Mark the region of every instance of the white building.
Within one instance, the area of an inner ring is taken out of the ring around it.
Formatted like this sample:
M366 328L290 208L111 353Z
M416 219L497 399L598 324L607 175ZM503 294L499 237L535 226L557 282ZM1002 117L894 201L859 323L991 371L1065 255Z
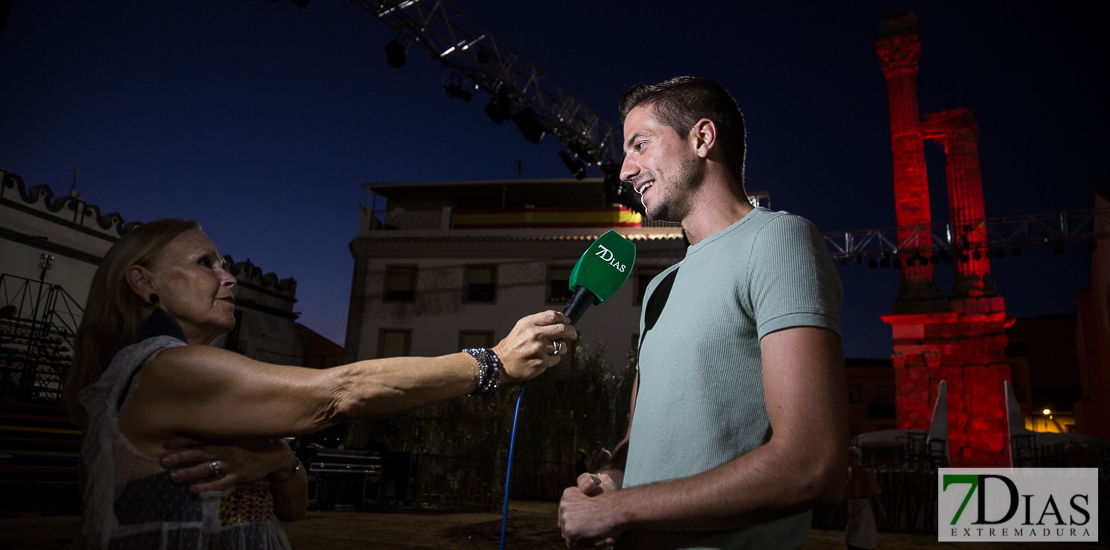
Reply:
M47 185L36 186L28 190L19 176L0 168L0 270L7 278L16 277L38 282L41 278L48 284L60 285L82 309L87 299L88 287L102 257L119 237L125 223L119 214L102 215L98 207L87 203L76 191L57 198ZM8 292L14 291L11 281L6 281Z
M365 185L369 201L361 216L358 237L349 244L355 263L345 351L349 360L406 355L431 356L456 352L465 347L489 347L507 335L520 317L548 309L562 310L569 295L568 279L572 268L594 239L611 228L637 244L636 264L626 284L606 302L589 309L577 325L581 345L605 344L612 367L623 370L629 350L636 347L642 292L653 276L684 257L686 244L680 227L672 223L644 228L639 213L606 203L601 178Z

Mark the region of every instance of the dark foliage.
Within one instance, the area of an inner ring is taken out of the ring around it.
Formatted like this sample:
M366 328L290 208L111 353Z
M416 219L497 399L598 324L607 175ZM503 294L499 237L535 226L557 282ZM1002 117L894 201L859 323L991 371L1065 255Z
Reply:
M623 438L627 429L632 385L636 373L631 355L622 375L614 373L606 359L606 348L599 344L580 350L526 385L520 416L511 486L513 499L557 500L563 489L575 483L574 461L576 449L592 449L596 440L611 448ZM347 437L347 447L412 451L419 457L416 497L422 503L491 510L501 506L514 409L519 388L506 388L487 396L461 398L402 415L352 424Z

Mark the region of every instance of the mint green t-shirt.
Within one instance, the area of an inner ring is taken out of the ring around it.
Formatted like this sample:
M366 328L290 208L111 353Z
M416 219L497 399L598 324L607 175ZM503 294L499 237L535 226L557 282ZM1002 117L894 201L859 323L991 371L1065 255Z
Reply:
M640 326L642 336L638 367L640 377L623 486L630 487L693 476L717 467L760 446L770 439L770 426L764 399L759 341L766 334L789 327L814 326L840 332L839 318L843 290L821 234L806 219L786 213L757 208L739 221L690 247L684 260L653 279L646 291ZM808 512L738 530L705 532L630 532L620 546L631 548L798 548L805 544L812 514Z

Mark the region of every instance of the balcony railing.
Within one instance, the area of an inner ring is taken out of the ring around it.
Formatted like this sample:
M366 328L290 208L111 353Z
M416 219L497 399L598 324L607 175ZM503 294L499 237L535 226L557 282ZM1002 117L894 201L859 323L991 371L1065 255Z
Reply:
M391 211L379 210L370 212L368 227L369 231L388 230L437 230L450 228L450 212L446 212L447 226L444 226L445 212L436 210L412 211L396 209Z
M519 228L629 227L668 228L680 227L679 223L642 221L641 215L627 208L615 207L569 209L551 208L461 209L421 210L410 211L403 209L364 211L364 226L367 231L396 230L504 229Z
M681 223L677 222L673 222L657 220L643 220L640 226L643 228L678 228L682 227Z

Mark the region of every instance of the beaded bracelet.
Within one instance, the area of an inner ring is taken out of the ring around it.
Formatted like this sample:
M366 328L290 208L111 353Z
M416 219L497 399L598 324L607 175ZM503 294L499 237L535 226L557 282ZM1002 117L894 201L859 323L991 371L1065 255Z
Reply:
M462 351L470 355L477 361L479 368L477 388L470 395L482 395L496 390L500 383L501 362L497 355L489 348L462 349Z

